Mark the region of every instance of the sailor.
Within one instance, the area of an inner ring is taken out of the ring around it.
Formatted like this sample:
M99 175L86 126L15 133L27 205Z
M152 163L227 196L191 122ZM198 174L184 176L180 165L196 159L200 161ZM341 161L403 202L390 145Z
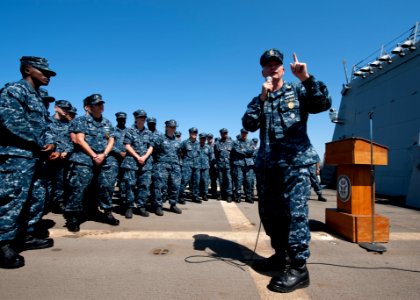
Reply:
M179 203L185 202L185 189L188 183L192 196L192 202L202 203L199 197L199 182L200 178L199 159L199 153L200 145L197 139L198 130L195 126L189 129L189 138L181 142L180 149L181 149L182 167L182 177L180 189Z
M207 137L207 133L199 133L199 159L198 168L200 173L199 186L199 193L203 201L208 201L209 175L210 162L213 156L213 152L210 146L206 143Z
M145 125L147 114L143 109L138 109L133 113L135 120L134 126L127 131L124 139L124 143L127 154L121 166L124 171L123 179L127 188L127 205L124 218L131 219L133 214L133 209L136 205L139 210L139 214L144 217L150 216L146 208L147 201L150 195L150 188L152 180L152 159L151 155L153 151L153 140L151 131L146 128Z
M181 181L180 154L180 142L176 138L174 134L178 123L172 119L165 122L165 134L158 136L154 143L154 150L156 153L156 163L153 170L154 192L154 200L155 214L159 216L163 216L163 193L167 192L171 211L178 214L182 214L182 210L177 207L179 192Z
M272 290L278 292L289 292L309 285L309 275L306 263L310 253L309 248L310 234L308 220L308 206L307 202L310 191L310 175L309 166L319 161L319 157L311 144L307 134L307 122L309 113L317 113L328 110L331 106L331 101L326 86L309 74L305 63L299 62L297 56L293 54L294 61L291 65L291 71L301 82L296 84L285 82L284 77L283 55L278 49L271 49L264 52L260 59L263 77L270 78L263 83L261 93L250 102L242 119L243 127L248 130L253 132L259 129L261 142L256 165L258 182L259 206L260 217L267 235L271 237L271 244L275 251L274 255L267 259L255 261L253 266L256 270L267 271L277 271L278 275L272 278L268 287Z
M113 149L116 158L119 165L116 183L116 185L119 189L119 193L120 199L125 200L126 198L126 187L123 180L122 175L123 177L123 172L121 168L121 164L126 156L126 151L123 143L125 135L127 131L126 123L127 115L125 112L117 112L115 114L117 125L115 128L115 139Z
M217 199L217 175L218 177L217 170L216 161L214 151L214 144L215 146L214 140L214 136L212 133L208 133L207 136L207 144L210 148L211 152L211 158L209 164L210 164L209 171L210 182L211 196L212 198Z
M46 119L48 113L39 91L40 87L48 85L51 77L57 74L49 68L48 62L45 58L30 56L23 56L20 60L20 71L23 78L19 81L10 83L0 90L0 134L1 138L0 153L0 268L18 268L24 266L24 257L19 255L13 244L19 243L18 238L23 235L23 250L47 248L53 246L53 240L49 238L42 239L27 234L26 229L29 221L27 216L30 208L29 199L29 193L37 163L40 155L49 155L54 148L54 144L45 144L44 134L47 128Z
M242 185L244 190L245 196L245 201L249 203L253 203L252 194L252 182L254 175L254 149L251 141L247 139L248 134L248 130L241 128L240 135L237 140L233 143L233 147L232 151L231 156L234 178L235 191L234 200L239 203L241 202L241 197Z
M318 161L317 163L310 166L309 168L310 172L310 176L311 186L314 190L317 195L318 199L318 201L325 202L327 202L327 200L322 194L322 189L320 185L321 181L320 178L320 164Z
M224 199L228 202L232 202L233 191L231 171L230 156L233 147L233 143L232 139L228 135L228 131L225 127L219 130L221 137L215 145L214 149L217 165L218 177L220 188L220 196L218 196L218 199Z
M92 182L93 184L95 198L88 200L93 201L97 198L100 206L104 212L103 221L114 226L119 225L119 221L112 215L112 197L118 169L118 162L115 153L112 153L114 142L114 128L111 122L102 115L105 102L100 94L92 94L84 100L88 114L75 119L71 128L72 132L76 134L76 144L75 151L70 159L72 163L72 167L70 171L69 190L69 194L68 201L65 208L65 215L67 222L66 226L69 231L76 232L80 230L80 224L82 221L82 213L84 209L83 200L83 196ZM95 207L98 205L93 203Z
M65 197L64 193L65 189L65 185L69 164L68 160L73 150L73 145L70 139L70 134L69 129L71 122L75 116L73 104L66 100L56 100L54 108L54 114L52 118L51 126L53 131L56 135L55 142L56 147L54 151L54 155L50 156L49 168L51 191L51 203L50 203L52 211L56 213L63 213L64 209Z
M252 146L254 150L253 158L254 162L253 170L254 170L253 174L252 185L252 193L253 199L256 199L256 183L257 181L255 167L258 150L259 149L258 144L258 138L252 138Z

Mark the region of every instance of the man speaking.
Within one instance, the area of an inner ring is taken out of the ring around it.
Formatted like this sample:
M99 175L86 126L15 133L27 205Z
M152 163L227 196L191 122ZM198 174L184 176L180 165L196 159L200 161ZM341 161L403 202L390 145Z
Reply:
M259 271L273 271L279 273L271 279L268 288L277 292L290 292L296 289L309 286L309 275L306 265L306 261L310 254L309 247L310 237L307 200L311 189L309 167L319 161L319 157L311 144L307 134L307 122L309 113L317 113L328 110L331 106L331 101L326 86L309 74L305 63L299 62L297 56L293 54L293 61L290 65L292 74L299 79L301 83L288 83L284 81L283 53L276 49L271 49L264 52L260 59L262 74L266 79L262 86L261 93L250 102L242 119L243 127L248 130L253 132L259 129L261 142L256 163L258 198L259 196L259 214L266 233L271 239L271 244L276 253L268 258L255 261L252 267Z

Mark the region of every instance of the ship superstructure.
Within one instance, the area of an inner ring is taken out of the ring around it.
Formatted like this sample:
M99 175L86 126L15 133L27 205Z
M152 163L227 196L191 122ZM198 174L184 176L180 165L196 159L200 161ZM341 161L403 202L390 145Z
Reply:
M420 63L419 22L414 26L394 40L381 48L378 52L361 61L353 67L349 82L343 85L341 104L337 113L334 109L330 109L330 117L332 122L336 123L333 141L353 137L358 137L370 139L370 114L372 117L373 141L389 147L389 166L376 167L376 192L381 194L405 197L407 206L420 208Z

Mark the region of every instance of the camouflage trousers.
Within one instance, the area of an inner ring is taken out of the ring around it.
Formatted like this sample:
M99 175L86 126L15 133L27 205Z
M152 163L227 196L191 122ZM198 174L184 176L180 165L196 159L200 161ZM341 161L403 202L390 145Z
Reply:
M60 203L64 204L65 200L65 192L67 176L69 171L69 162L66 158L53 161L49 162L48 172L50 173L49 184L51 187L51 201L50 205L57 205Z
M209 173L211 190L211 193L213 197L217 195L217 179L218 175L216 166L213 164L210 165Z
M322 194L319 180L318 180L316 172L316 164L309 166L310 176L310 178L311 186L314 190L318 196Z
M162 207L163 203L163 196L166 191L170 205L176 205L178 201L179 193L181 182L181 167L177 164L157 162L153 171L154 191L154 203L153 203L155 207Z
M200 170L198 168L194 168L190 166L183 165L182 170L182 177L180 189L180 197L184 197L185 187L186 189L187 184L190 184L189 189L191 190L193 198L198 199L199 195Z
M21 227L26 227L28 220L24 215L23 211L29 208L29 193L35 170L36 159L30 158L0 156L0 241L10 241L15 239Z
M42 218L45 213L45 208L46 204L50 201L51 189L49 183L48 164L46 161L41 160L37 161L29 198L29 206L28 225L27 232L31 233L35 231L35 226Z
M199 194L202 196L207 196L209 187L209 183L210 179L209 174L209 169L200 169L199 172L200 172L199 189Z
M231 169L229 168L222 168L218 167L218 177L220 188L220 190L222 197L231 196L232 196L233 192L232 179Z
M93 196L97 196L98 203L101 208L105 210L109 210L112 209L112 197L114 190L114 186L118 172L118 165L108 164L105 162L103 165L94 167L73 163L70 171L69 190L69 195L65 210L66 213L79 212L83 212L83 199L89 185L93 182L95 183ZM91 201L96 201L96 199L87 199Z
M307 203L310 192L310 173L308 167L301 167L287 166L289 167L257 168L257 185L259 201L259 212L261 220L267 235L271 237L271 245L277 253L284 253L286 250L291 260L306 261L310 254L309 248L310 236L308 217L308 207Z
M138 169L140 170L123 169L123 178L122 182L126 188L126 194L127 206L133 208L135 204L138 207L145 207L147 200L150 195L150 189L152 182L152 174L151 170L146 170Z
M242 186L244 187L244 191L246 199L251 199L252 197L253 186L254 172L253 166L244 166L234 165L233 168L233 174L235 190L235 195L239 200L241 197Z

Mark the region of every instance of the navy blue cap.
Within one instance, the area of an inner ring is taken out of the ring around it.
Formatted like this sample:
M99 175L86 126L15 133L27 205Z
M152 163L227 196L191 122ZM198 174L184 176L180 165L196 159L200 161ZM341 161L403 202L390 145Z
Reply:
M212 133L208 133L210 134L207 134L207 138L213 138L214 137Z
M175 136L180 137L182 134L180 131L175 131Z
M121 119L119 118L124 119L128 118L127 117L127 114L124 112L117 112L116 114L115 112L116 119Z
M223 128L218 131L221 133L228 133L228 129L227 128Z
M199 136L199 138L206 138L207 136L207 134L205 133L200 133Z
M103 103L105 102L102 98L101 94L92 94L84 99L84 105L94 105L102 102Z
M172 119L167 121L166 120L165 125L168 127L176 127L178 126L176 121Z
M266 50L262 55L260 59L260 64L261 66L265 66L267 64L272 61L277 61L283 64L283 55L279 50L275 49L268 49L270 50Z
M145 110L141 109L139 109L134 112L133 113L133 114L135 118L142 117L147 117L147 112L146 114Z
M54 102L55 100L55 98L51 96L49 96L49 94L47 90L45 89L39 88L39 93L42 98L43 101L46 102Z
M56 76L56 72L55 72L50 69L49 68L49 64L47 59L39 57L31 56L22 56L20 60L21 64L21 66L30 65L45 72L49 73L50 76Z
M152 117L148 117L150 118L147 118L147 123L152 123L156 124L157 121L156 118Z
M195 133L193 132L198 133L198 129L196 127L192 127L189 129L189 133Z
M73 106L69 109L68 113L77 114L77 108Z
M69 101L65 100L57 100L54 104L60 108L65 109L71 109L72 107L71 103Z
M247 133L249 132L245 129L243 128L239 131L242 133Z

